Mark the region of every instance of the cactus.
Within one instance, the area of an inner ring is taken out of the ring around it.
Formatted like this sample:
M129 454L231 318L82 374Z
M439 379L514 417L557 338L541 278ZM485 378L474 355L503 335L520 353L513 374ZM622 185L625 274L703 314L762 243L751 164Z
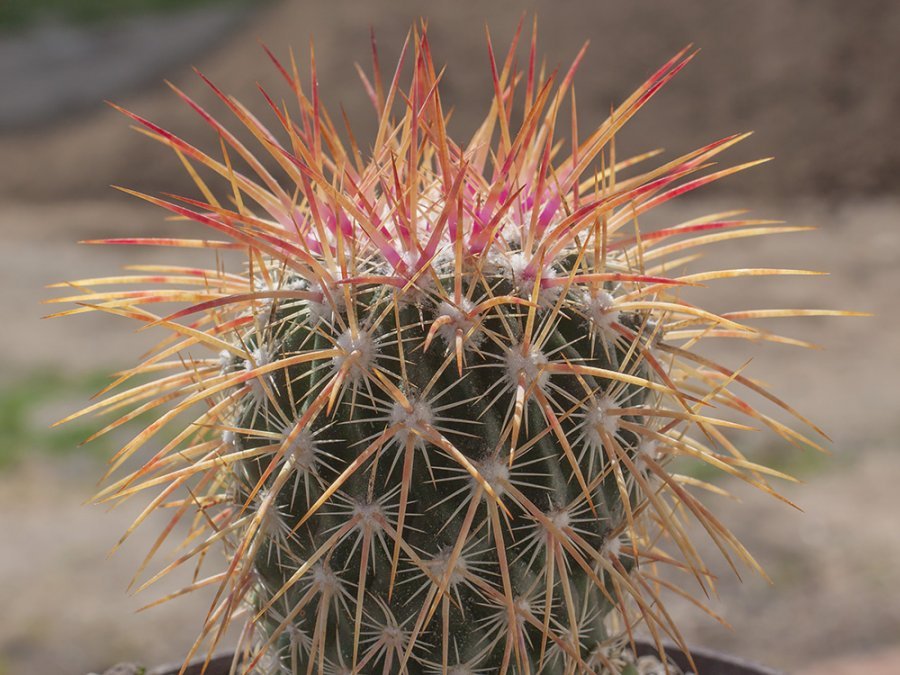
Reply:
M110 239L102 242L207 249L217 254L213 269L145 265L133 275L73 282L79 307L59 314L97 310L168 328L172 336L107 389L105 398L79 413L129 410L101 434L147 410L160 414L116 455L98 502L115 502L150 490L155 496L128 534L156 509L168 506L174 514L154 553L181 520L191 525L179 556L144 586L181 565L197 565L195 588L214 586L215 600L193 651L215 647L239 612L247 616L235 669L263 673L630 673L622 655L636 628L687 648L661 601L665 592L685 593L658 569L668 566L707 594L713 582L686 533L688 520L697 520L730 562L759 566L697 496L708 485L671 470L676 459L702 462L774 494L766 479L782 474L747 460L725 433L728 428L766 427L791 444L818 447L817 441L753 407L736 388L767 400L820 434L808 420L738 370L714 362L695 351L700 339L719 337L799 343L745 324L744 320L813 312L797 310L757 310L716 315L684 300L683 289L737 276L805 274L795 269L747 269L684 273L698 247L728 239L801 230L729 211L645 232L637 226L641 216L678 196L758 163L710 171L712 159L746 136L734 135L642 172L655 151L623 160L616 156L615 133L694 56L685 49L664 65L587 138L557 136L565 114L576 120L572 78L584 50L564 75L536 73L533 33L525 73L513 68L520 32L502 62L487 45L495 92L489 115L466 146L450 139L425 26L411 30L392 81L384 86L373 41L374 76L361 76L379 118L376 138L367 156L349 131L345 142L320 103L314 67L308 92L292 68L270 55L297 102L293 107L264 95L277 132L210 83L211 88L266 153L265 162L186 94L174 89L216 131L220 158L123 109L150 136L175 151L197 185L200 198L137 196L219 233L216 240L157 238ZM98 285L162 284L147 290L94 291ZM411 85L402 90L400 73L411 53ZM226 271L223 261L244 254L244 268ZM152 311L155 303L182 303L175 313ZM122 390L113 389L142 374L150 378Z

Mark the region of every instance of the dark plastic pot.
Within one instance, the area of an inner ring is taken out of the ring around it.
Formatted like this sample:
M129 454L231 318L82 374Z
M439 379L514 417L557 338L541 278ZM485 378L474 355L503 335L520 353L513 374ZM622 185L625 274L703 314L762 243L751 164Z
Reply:
M783 671L779 671L729 655L702 648L692 648L691 652L697 675L784 675ZM676 664L687 672L689 665L688 659L678 648L667 644L665 645L667 656ZM638 641L636 645L637 656L650 655L656 655L658 652L656 647L649 643Z
M781 672L731 656L700 648L691 651L698 675L785 675ZM204 675L228 675L232 662L232 654L221 654L212 659ZM178 663L146 670L146 675L178 675L182 664ZM665 646L670 659L684 669L688 668L687 658L675 647ZM657 654L655 646L639 641L636 646L639 655ZM202 659L186 669L185 675L201 675L203 661ZM104 675L131 675L134 670L111 670Z

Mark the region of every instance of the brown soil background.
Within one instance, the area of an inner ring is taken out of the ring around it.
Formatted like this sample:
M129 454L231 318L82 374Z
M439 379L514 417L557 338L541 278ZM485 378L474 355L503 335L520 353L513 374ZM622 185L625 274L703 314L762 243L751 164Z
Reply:
M758 132L727 158L734 161L774 154L778 160L665 210L659 221L675 223L696 214L744 206L760 217L778 217L819 231L711 249L706 265L806 267L831 271L827 278L722 283L702 298L713 309L783 306L833 307L873 312L875 318L799 321L784 330L823 345L822 353L766 345L722 357L735 366L754 356L750 372L823 425L833 438L833 456L816 462L751 436L746 441L762 455L796 469L805 482L782 489L804 512L737 489L743 503L716 499L713 505L768 570L773 586L749 575L738 584L709 549L709 562L721 575L720 596L711 603L735 628L727 631L684 604L672 603L689 639L802 673L900 673L900 469L895 440L900 429L900 323L895 306L900 286L900 204L897 193L900 147L895 127L900 107L900 5L891 2L779 1L458 2L454 4L332 1L327 3L281 2L268 6L194 62L219 85L247 102L260 101L255 83L278 89L257 38L282 56L293 43L304 65L307 39L314 35L323 97L331 109L345 104L359 138L367 138L367 109L351 63L368 61L368 26L374 26L387 68L415 15L428 15L434 53L448 68L442 95L457 105L452 130L465 137L491 96L482 25L489 21L495 46L506 45L523 10L538 9L541 47L551 66L566 65L586 38L592 43L577 80L580 121L587 128L675 51L692 41L703 51L651 104L618 141L626 154L664 145L669 156L735 131L754 129ZM157 213L107 189L111 182L148 190L178 189L184 185L177 161L133 132L119 115L100 106L49 124L0 134L0 286L5 339L0 355L0 378L10 382L41 367L76 373L126 366L153 340L122 323L97 317L40 323L46 283L114 272L123 263L157 260L149 250L102 250L74 245L80 239L173 229ZM0 594L0 674L81 674L127 658L153 663L175 659L187 649L205 609L204 598L185 599L138 615L133 610L157 596L127 597L124 589L152 536L153 526L111 561L104 556L135 512L126 508L108 514L81 506L101 468L87 455L49 461L35 447L26 460L0 475ZM214 140L156 78L119 102L187 137ZM204 103L212 99L186 66L164 73ZM30 423L41 426L77 408L82 401L60 401L51 409L34 410Z

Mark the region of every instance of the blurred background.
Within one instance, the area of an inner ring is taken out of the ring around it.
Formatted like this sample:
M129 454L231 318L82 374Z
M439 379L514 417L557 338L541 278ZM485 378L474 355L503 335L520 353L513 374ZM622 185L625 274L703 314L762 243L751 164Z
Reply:
M566 67L586 39L592 44L576 78L580 125L588 130L677 50L692 42L701 53L618 137L620 156L663 146L670 157L736 131L756 131L722 161L775 155L776 161L714 185L655 216L671 225L696 215L738 207L819 231L721 247L709 266L801 267L831 271L827 278L722 283L703 298L713 308L824 307L873 312L873 319L799 319L786 331L824 346L823 353L771 346L723 357L735 366L754 356L750 372L823 426L833 438L830 457L796 452L758 434L748 442L758 457L800 477L801 483L781 488L804 512L757 495L712 504L768 571L772 586L748 572L740 584L710 549L707 560L722 579L712 605L733 627L724 628L686 604L671 604L691 644L719 648L801 674L900 673L900 464L895 441L900 431L900 316L895 308L900 290L900 77L900 4L889 0L680 0L485 1L331 0L327 3L293 0L0 0L0 303L4 341L0 362L0 675L82 674L126 659L158 664L186 653L209 598L186 598L136 615L165 588L134 598L124 590L153 538L152 523L110 561L105 554L135 515L137 504L107 513L80 505L91 495L105 459L126 434L80 448L77 444L97 427L94 419L50 430L49 424L81 407L114 370L130 365L159 335L135 334L129 323L97 316L41 322L52 282L114 273L121 265L161 260L154 251L78 246L76 240L179 231L159 213L108 187L121 184L149 192L190 190L177 158L132 130L103 100L111 99L201 145L217 141L162 82L168 79L226 118L191 66L256 110L265 107L256 85L284 94L259 42L285 58L293 45L305 70L310 37L314 37L321 95L332 112L343 105L363 146L373 127L369 106L354 70L354 61L369 67L369 27L375 30L385 71L391 67L412 20L425 15L437 64L447 64L442 99L455 107L450 131L463 139L474 130L492 95L483 26L488 22L496 49L505 48L523 12L538 12L540 49L550 67Z

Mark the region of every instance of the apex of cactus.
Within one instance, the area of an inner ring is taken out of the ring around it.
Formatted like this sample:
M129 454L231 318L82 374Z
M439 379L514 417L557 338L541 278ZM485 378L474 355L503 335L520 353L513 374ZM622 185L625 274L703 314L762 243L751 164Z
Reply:
M216 232L218 239L161 238L109 239L104 242L237 252L247 256L241 269L142 266L131 275L71 282L79 294L54 300L79 304L61 315L97 310L170 329L170 337L105 391L106 397L77 414L129 410L99 435L148 410L158 417L115 455L101 503L151 493L150 503L128 534L155 508L172 508L172 522L153 550L183 522L190 524L182 554L155 576L195 563L197 581L183 592L213 585L216 597L193 651L214 647L241 612L246 618L236 668L259 673L606 673L630 668L624 648L640 624L658 644L668 637L687 650L660 597L666 589L683 592L660 574L667 566L706 593L713 582L686 533L686 520L697 519L725 556L759 566L698 496L707 485L668 469L678 457L707 464L774 495L766 479L783 475L747 460L728 438L727 429L761 425L791 444L818 448L816 427L741 371L703 357L695 348L705 338L734 338L799 343L743 322L811 311L758 310L716 314L683 299L681 289L739 276L808 274L804 271L762 268L685 273L699 247L739 237L774 235L799 230L731 211L647 231L638 227L641 216L688 192L759 163L712 170L712 159L745 137L737 134L647 169L655 151L624 159L616 153L615 135L694 55L685 49L667 62L584 139L573 126L561 135L567 113L575 120L573 78L584 49L565 73L537 71L534 32L523 73L514 68L521 27L502 61L487 46L495 96L485 120L466 144L451 139L425 26L411 30L391 81L382 80L373 43L374 74L361 76L379 123L371 146L341 132L320 103L314 65L309 84L270 53L295 101L281 104L264 92L268 122L209 84L258 148L254 149L176 87L175 91L219 136L221 157L206 152L134 113L122 110L152 138L174 150L197 185L198 197L156 197L127 191ZM751 397L766 399L812 432L797 431L752 405ZM401 87L402 64L412 64L409 87Z

